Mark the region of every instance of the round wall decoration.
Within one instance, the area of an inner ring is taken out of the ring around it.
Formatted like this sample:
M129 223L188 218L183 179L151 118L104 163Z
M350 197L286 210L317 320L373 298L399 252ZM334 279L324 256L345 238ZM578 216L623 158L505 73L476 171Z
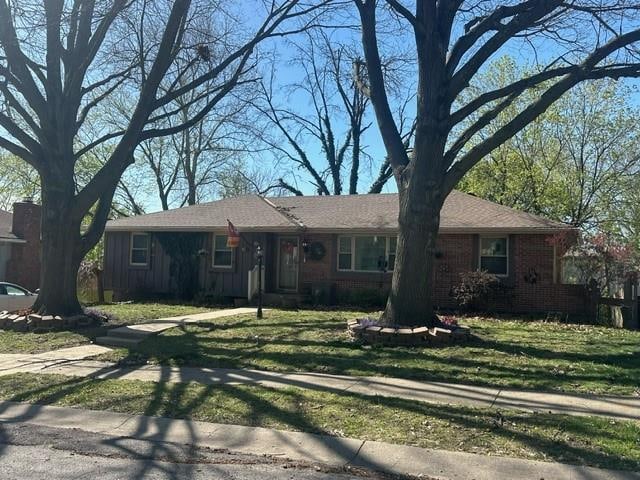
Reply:
M325 257L326 252L326 248L322 243L318 242L312 242L309 247L309 258L312 260L320 260Z

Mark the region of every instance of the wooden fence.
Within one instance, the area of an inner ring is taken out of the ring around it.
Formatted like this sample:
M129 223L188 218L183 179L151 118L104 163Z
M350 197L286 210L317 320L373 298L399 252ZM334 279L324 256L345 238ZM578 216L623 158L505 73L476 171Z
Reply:
M619 327L634 330L640 330L640 304L639 300L640 292L640 283L637 282L627 281L622 290L621 298L601 297L599 301L599 305L604 305L610 307L612 325Z

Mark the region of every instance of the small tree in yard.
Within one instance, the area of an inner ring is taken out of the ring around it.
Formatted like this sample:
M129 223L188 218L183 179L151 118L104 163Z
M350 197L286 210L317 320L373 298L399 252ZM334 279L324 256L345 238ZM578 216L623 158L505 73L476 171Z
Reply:
M361 22L366 71L359 80L360 86L370 97L399 193L399 235L391 291L383 317L385 323L402 325L431 324L437 322L433 309L434 261L441 209L447 196L466 173L484 157L503 144L543 113L566 92L582 82L593 79L631 77L639 77L640 69L636 48L640 38L640 3L623 0L611 2L584 0L523 0L510 2L449 0L354 0ZM397 25L404 25L411 37L417 77L416 126L412 150L408 154L390 107L381 50L393 42L379 42L379 33ZM501 52L505 46L533 49L531 57L545 63L533 73L523 75L503 87L490 90L474 89L481 92L469 98L468 91L485 65ZM500 128L487 132L494 120L531 89L538 89L539 95L523 106Z
M613 296L621 289L628 280L637 281L640 270L640 253L631 243L623 243L604 233L597 233L584 238L577 244L569 247L566 238L560 234L551 237L546 241L564 253L563 272L564 281L587 285L594 284L605 296Z
M225 9L230 3L212 1L202 2L183 0L153 2L146 0L0 0L0 147L21 158L37 170L41 180L43 213L42 220L42 257L41 288L34 309L41 313L68 315L82 311L77 298L76 279L81 261L101 238L116 189L124 171L133 161L135 148L142 141L187 130L205 117L234 87L248 80L247 75L255 65L254 50L258 44L269 37L285 35L284 22L296 21L291 30L299 31L315 21L314 12L325 3L294 0L245 2L237 7L250 9L257 20L262 7L265 15L255 26L232 24L237 16ZM115 127L101 107L115 94L135 98L124 129ZM97 148L108 146L108 158L83 186L75 181L78 163ZM200 23L219 21L212 36L205 35ZM189 119L180 115L197 102L199 108L189 110ZM86 227L84 222L90 211L92 216ZM229 30L233 35L218 35Z

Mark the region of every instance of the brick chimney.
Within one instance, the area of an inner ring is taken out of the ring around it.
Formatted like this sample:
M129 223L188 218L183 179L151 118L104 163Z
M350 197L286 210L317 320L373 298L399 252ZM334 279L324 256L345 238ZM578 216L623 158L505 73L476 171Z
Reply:
M40 232L41 206L34 203L32 199L28 198L13 204L13 212L12 233L23 240L30 241L35 240L40 241Z
M28 198L13 204L12 233L25 242L13 244L11 256L7 266L7 281L19 284L33 291L39 287L40 275L41 240L41 206L34 203L32 199Z

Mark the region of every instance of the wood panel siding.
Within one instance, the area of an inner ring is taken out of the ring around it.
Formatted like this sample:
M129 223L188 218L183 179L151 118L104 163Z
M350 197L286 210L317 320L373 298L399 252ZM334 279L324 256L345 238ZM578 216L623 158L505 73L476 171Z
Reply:
M107 232L105 236L104 271L105 288L114 291L114 298L118 300L148 296L171 295L175 290L170 274L170 258L164 251L160 243L151 232L149 264L145 266L132 266L129 261L131 236L131 232ZM233 264L231 269L214 268L211 264L213 233L209 233L203 249L205 254L200 256L198 273L199 289L203 294L227 297L246 297L248 289L248 272L255 266L254 242L260 242L267 245L267 234L262 233L242 234L241 245L233 251ZM265 249L265 261L270 262L269 254ZM267 270L267 277L271 276Z

